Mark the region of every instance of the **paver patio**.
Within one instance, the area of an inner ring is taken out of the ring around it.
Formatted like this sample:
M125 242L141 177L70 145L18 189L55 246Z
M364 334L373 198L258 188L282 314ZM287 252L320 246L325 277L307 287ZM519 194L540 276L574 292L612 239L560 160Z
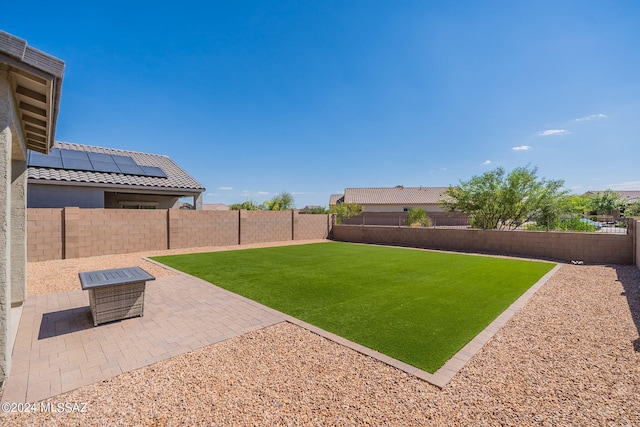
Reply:
M129 371L258 329L281 322L286 319L282 314L187 275L160 278L147 284L143 317L128 319L93 327L87 293L81 290L29 297L25 302L13 352L13 362L10 375L6 382L2 402L34 402Z

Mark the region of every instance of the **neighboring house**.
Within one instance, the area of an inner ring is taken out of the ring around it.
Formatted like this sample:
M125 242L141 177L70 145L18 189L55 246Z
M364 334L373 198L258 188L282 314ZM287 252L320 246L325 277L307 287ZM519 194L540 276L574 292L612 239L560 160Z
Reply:
M371 188L346 188L344 194L339 195L335 194L330 196L329 206L340 203L357 204L362 206L363 212L406 212L411 208L418 209L422 209L428 212L443 212L440 202L448 197L444 194L448 189L448 187L411 187L397 186L395 187Z
M335 205L340 203L357 204L362 207L362 214L343 223L348 224L391 225L400 225L410 209L424 209L435 225L466 225L467 217L460 214L446 213L440 203L449 197L445 194L449 187L412 187L396 186L394 187L364 188L346 188L344 194L334 194L330 196L329 205Z
M202 210L210 210L225 211L230 210L230 206L220 203L215 203L211 204L203 204Z
M640 191L631 191L625 190L617 191L613 190L618 193L623 200L627 205L633 203L640 201ZM621 211L617 210L613 211L611 216L607 217L606 215L599 215L598 218L602 218L604 220L609 220L612 218L618 221L622 216L624 209ZM587 191L582 195L587 197L595 194L603 192L601 191Z
M622 199L627 203L632 203L640 201L640 191L628 191L624 190L620 191L614 191L619 194ZM594 194L602 193L604 191L587 191L582 195L587 197Z
M640 201L640 191L615 191L623 198L627 204L634 203Z
M65 65L63 61L28 46L26 41L0 30L0 181L0 271L0 384L7 378L11 367L11 355L23 304L26 298L26 202L27 180L26 162L28 150L44 154L49 152L54 142L61 90Z
M202 196L205 188L167 156L85 145L60 142L55 142L53 149L46 155L33 151L29 152L28 163L28 184L27 207L32 208L58 208L70 206L85 208L167 209L182 207L181 198L192 197L194 202L189 205L202 210Z

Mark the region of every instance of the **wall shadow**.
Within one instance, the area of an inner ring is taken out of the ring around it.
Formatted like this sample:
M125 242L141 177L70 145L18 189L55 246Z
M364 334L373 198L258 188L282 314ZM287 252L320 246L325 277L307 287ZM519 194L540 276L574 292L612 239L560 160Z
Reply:
M639 335L640 335L640 269L632 265L619 265L614 267L618 276L618 280L622 285L624 289L621 295L625 297L630 310L630 313ZM640 353L640 338L633 341L634 350Z

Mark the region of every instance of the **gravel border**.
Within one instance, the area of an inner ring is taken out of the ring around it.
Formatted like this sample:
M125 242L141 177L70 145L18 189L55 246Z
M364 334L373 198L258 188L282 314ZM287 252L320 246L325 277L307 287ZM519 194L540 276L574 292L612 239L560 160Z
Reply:
M390 366L335 343L293 324L283 323L210 346L49 399L51 405L85 403L85 413L44 413L0 414L0 425L398 425L640 425L640 271L634 266L563 266L465 366L442 390ZM49 269L66 266L65 261L49 262Z

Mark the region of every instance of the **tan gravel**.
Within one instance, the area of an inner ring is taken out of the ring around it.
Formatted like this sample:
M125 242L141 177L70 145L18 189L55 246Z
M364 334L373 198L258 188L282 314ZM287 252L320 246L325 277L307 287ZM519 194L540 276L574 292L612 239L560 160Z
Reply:
M179 254L236 250L255 248L293 245L323 242L327 240L299 240L241 245L201 247L193 248L151 251L113 255L109 255L81 258L35 262L27 263L27 295L41 295L77 289L81 289L78 273L82 272L125 267L140 266L156 278L175 275L173 271L161 267L142 258L146 257Z
M201 425L241 426L246 425L431 425L640 426L640 271L634 266L579 266L565 265L537 293L460 372L445 388L441 390L394 368L327 340L292 324L284 323L210 346L49 399L52 404L86 403L86 413L2 414L0 425L138 425L142 426Z

